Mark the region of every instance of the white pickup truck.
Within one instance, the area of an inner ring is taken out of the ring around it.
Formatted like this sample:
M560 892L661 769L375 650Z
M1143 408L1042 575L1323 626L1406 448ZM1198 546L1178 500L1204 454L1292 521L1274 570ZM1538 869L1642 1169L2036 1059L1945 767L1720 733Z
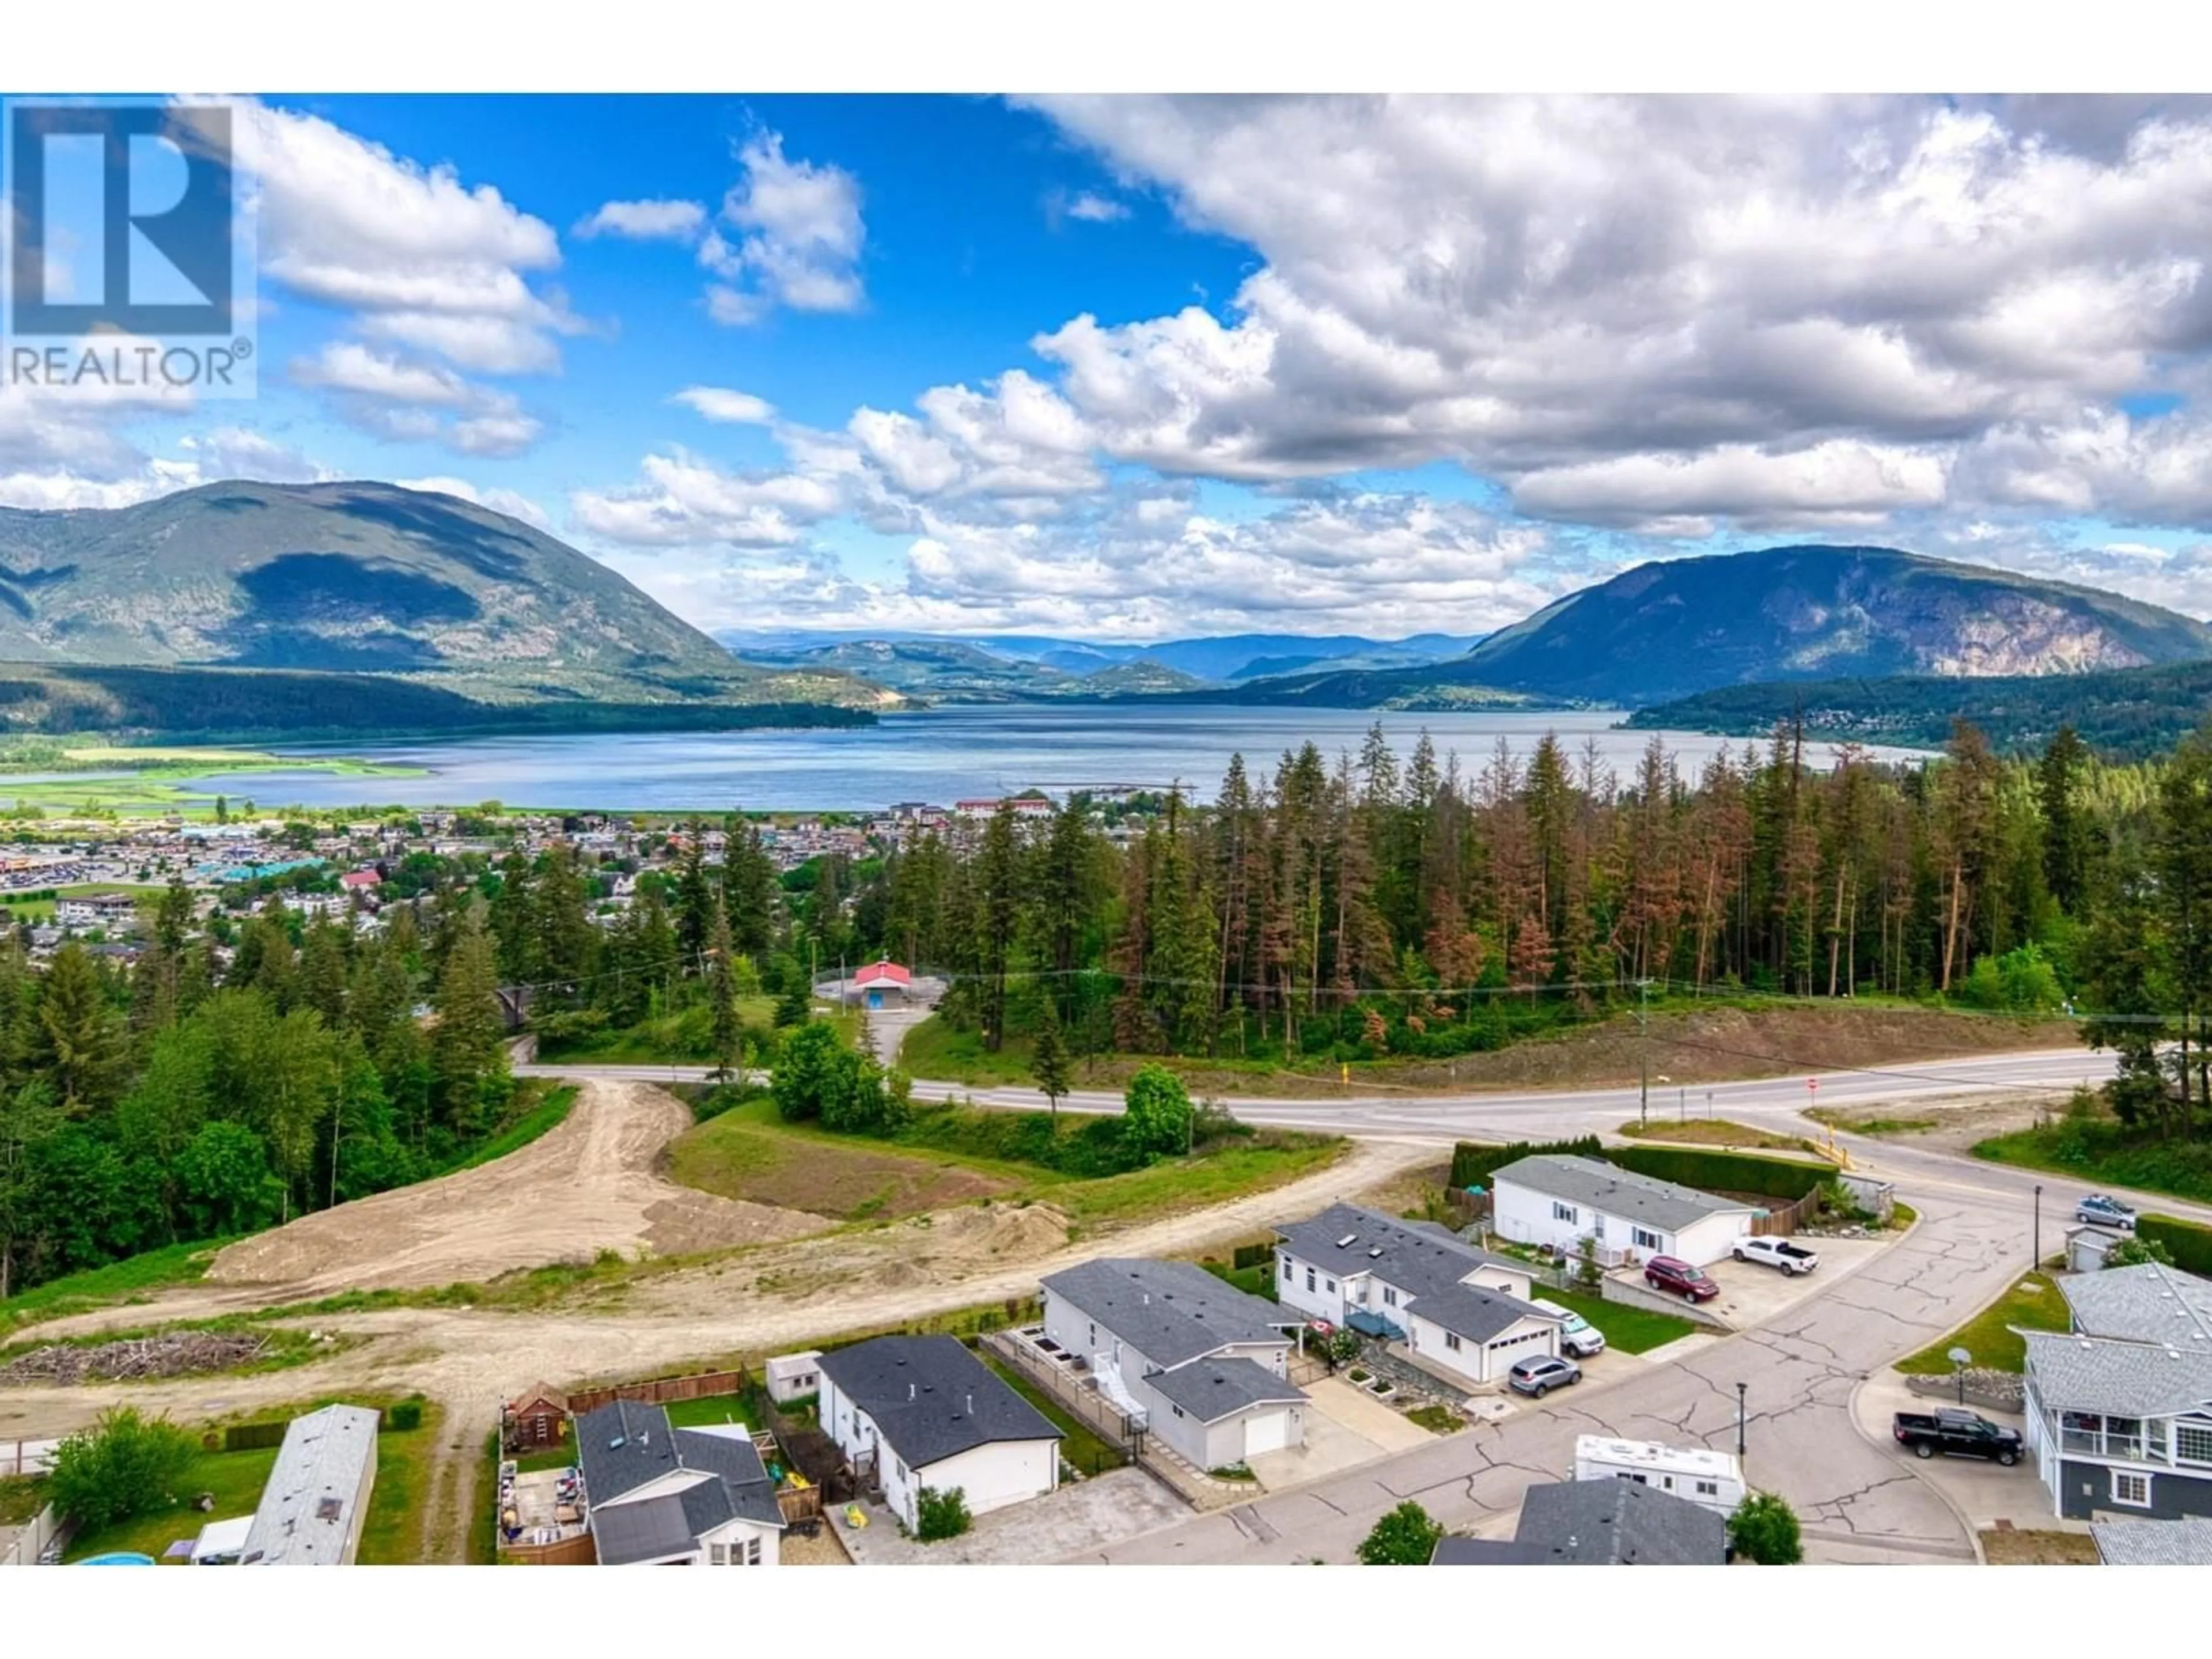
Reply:
M1731 1249L1734 1260L1771 1266L1785 1273L1802 1275L1813 1272L1819 1264L1818 1254L1783 1237L1750 1237L1737 1240Z

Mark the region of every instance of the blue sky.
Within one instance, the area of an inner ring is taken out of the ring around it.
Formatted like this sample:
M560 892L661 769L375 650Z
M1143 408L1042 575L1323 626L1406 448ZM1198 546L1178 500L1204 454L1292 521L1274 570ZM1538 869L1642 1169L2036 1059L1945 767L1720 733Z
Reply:
M293 97L248 106L261 257L260 393L250 403L114 400L97 407L0 392L0 502L112 506L217 477L374 477L452 489L535 519L706 625L1056 631L1137 639L1253 628L1304 633L1480 631L1643 558L1807 539L1880 543L2118 586L2201 615L2212 611L2212 439L2200 394L2212 336L2212 119L2178 100L1056 99L915 97Z

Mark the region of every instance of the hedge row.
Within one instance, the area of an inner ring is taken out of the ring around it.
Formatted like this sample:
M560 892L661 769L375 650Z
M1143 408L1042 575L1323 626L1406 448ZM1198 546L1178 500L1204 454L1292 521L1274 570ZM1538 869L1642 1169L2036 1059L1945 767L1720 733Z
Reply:
M1493 1171L1524 1158L1534 1156L1578 1156L1596 1158L1603 1155L1601 1141L1595 1136L1584 1136L1573 1139L1544 1143L1520 1142L1504 1146L1463 1142L1455 1144L1449 1182L1455 1189L1488 1184Z
M1620 1167L1702 1191L1752 1194L1791 1201L1803 1198L1833 1178L1836 1170L1829 1164L1758 1156L1734 1151L1641 1146L1608 1148L1602 1156Z
M2159 1243L2165 1247L2176 1267L2191 1273L2212 1277L2212 1227L2156 1213L2144 1213L2138 1218L2136 1233L2144 1241Z

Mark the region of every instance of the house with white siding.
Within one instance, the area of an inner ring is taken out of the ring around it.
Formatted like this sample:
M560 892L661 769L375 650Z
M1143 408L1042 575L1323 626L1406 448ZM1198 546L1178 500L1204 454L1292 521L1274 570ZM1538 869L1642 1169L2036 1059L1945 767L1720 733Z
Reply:
M1450 1382L1472 1388L1501 1382L1513 1364L1523 1358L1559 1354L1564 1320L1532 1304L1527 1266L1468 1244L1443 1228L1402 1220L1360 1206L1338 1203L1306 1220L1277 1228L1276 1289L1282 1304L1315 1318L1402 1346L1407 1358Z
M1251 1457L1304 1445L1305 1394L1288 1379L1289 1355L1301 1315L1241 1291L1189 1261L1105 1258L1065 1270L1042 1279L1045 1335L1063 1349L1085 1358L1107 1398L1134 1406L1146 1431L1198 1468L1212 1469L1248 1462Z
M961 1491L970 1516L980 1516L1057 1489L1060 1435L1052 1424L951 1335L884 1336L824 1353L819 1359L818 1419L858 1477L881 1492L884 1504L910 1528L917 1527L921 1491Z
M1540 1155L1525 1158L1492 1172L1493 1231L1502 1238L1577 1255L1585 1237L1593 1241L1599 1261L1607 1266L1631 1264L1666 1255L1701 1267L1728 1257L1735 1241L1749 1234L1759 1209L1753 1206L1628 1170L1592 1158Z

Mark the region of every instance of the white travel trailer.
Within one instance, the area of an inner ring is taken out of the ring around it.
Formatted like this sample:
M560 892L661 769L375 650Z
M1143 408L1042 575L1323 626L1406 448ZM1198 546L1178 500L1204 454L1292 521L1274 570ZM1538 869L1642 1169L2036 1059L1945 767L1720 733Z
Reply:
M1583 1435L1577 1439L1573 1477L1577 1481L1623 1479L1664 1491L1725 1516L1734 1513L1748 1492L1737 1457L1703 1448L1677 1449L1654 1443L1635 1442Z

